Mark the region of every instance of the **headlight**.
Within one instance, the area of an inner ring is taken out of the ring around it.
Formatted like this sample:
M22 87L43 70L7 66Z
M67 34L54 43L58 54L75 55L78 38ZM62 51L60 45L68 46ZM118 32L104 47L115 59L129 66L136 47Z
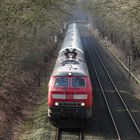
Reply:
M85 103L81 103L81 106L85 106Z
M58 106L60 104L57 102L55 102L55 106Z

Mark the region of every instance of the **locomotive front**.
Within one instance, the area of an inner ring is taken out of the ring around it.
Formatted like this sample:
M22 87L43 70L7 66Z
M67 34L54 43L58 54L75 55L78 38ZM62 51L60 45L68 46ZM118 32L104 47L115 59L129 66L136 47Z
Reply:
M55 120L63 118L75 118L86 119L91 117L92 113L92 107L93 101L92 88L84 55L78 30L76 24L70 24L68 28L63 44L58 56L54 70L50 78L48 92L48 114L49 118Z

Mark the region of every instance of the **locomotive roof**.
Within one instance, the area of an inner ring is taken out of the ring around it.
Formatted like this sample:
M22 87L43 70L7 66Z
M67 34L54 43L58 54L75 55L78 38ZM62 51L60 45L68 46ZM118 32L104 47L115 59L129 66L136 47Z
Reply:
M88 71L87 66L85 62L83 49L82 46L78 29L76 25L77 24L71 24L70 26L69 24L68 30L65 37L62 47L59 53L58 60L57 58L56 64L54 70L52 74L52 76L69 76L69 72L70 74L71 72L72 76L88 76Z
M69 64L67 65L62 66L57 69L54 69L53 74L51 75L56 76L69 76L69 74L70 72L72 76L87 76L88 74L86 67L84 70L83 67L79 67L81 66L71 64L70 66Z

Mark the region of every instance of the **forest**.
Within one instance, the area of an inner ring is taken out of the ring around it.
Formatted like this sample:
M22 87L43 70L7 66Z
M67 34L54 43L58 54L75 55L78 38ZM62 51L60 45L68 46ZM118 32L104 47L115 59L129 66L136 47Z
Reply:
M107 37L110 41L118 46L119 46L126 52L126 56L132 56L133 58L133 60L139 59L140 57L140 11L140 4L139 0L115 0L117 1L111 0L90 0L90 1L87 6L89 10L90 8L91 14L93 17L93 22L94 26L98 29L102 37Z
M34 61L35 65L41 65L35 60L40 59L39 53L35 54L37 49L40 49L40 51L44 51L44 46L48 46L49 48L48 40L52 39L53 37L53 30L57 29L60 25L62 21L63 17L69 14L67 11L70 9L67 5L71 3L67 0L63 0L59 1L55 0L33 0L35 1L29 0L1 0L0 9L0 84L2 84L3 80L8 77L11 76L18 71L24 67L24 68L29 69L33 72L33 62L32 65L29 61ZM27 58L28 59L28 65L26 62ZM61 19L60 17L61 14Z

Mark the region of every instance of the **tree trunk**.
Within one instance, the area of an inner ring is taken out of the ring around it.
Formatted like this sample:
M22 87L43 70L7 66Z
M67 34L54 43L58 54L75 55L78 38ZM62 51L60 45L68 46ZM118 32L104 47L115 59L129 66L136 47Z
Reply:
M132 34L131 33L130 40L130 44L132 51L133 58L134 60L138 57L140 57L140 53L137 46L135 44L134 38Z

